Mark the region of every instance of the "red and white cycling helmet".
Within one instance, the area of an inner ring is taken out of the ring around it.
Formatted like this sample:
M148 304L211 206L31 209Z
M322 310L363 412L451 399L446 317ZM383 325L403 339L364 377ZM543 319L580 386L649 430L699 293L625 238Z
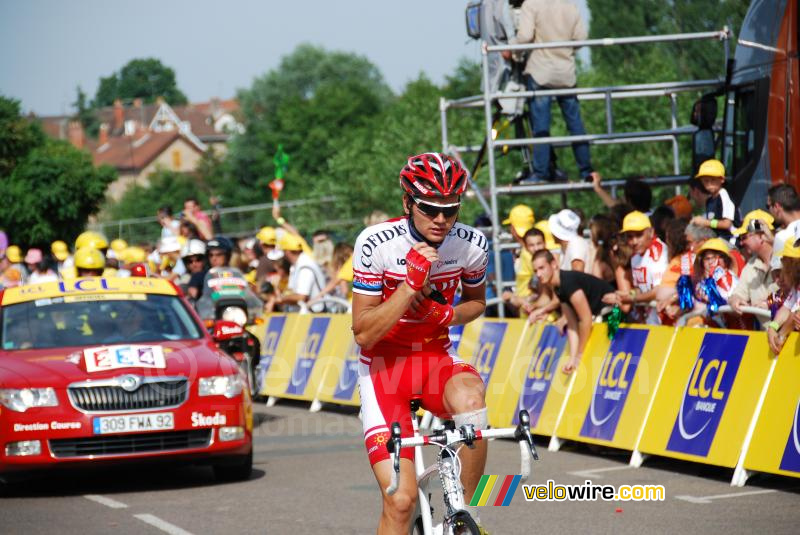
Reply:
M407 163L400 173L400 183L405 192L411 196L438 197L443 197L451 195L461 195L465 190L467 185L468 173L458 160L441 153L423 153L409 158Z

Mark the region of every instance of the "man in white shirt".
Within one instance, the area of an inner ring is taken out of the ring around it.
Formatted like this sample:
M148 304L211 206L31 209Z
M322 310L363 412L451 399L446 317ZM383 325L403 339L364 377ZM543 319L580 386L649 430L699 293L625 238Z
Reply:
M298 235L287 233L280 238L278 245L283 251L285 256L292 266L290 271L288 283L288 292L278 297L275 303L283 305L296 305L307 302L317 296L326 285L326 280L321 268L310 256L303 251L303 240ZM311 312L323 312L326 305L319 302L310 306Z
M656 298L656 291L668 266L669 258L667 247L665 243L655 236L654 230L648 216L641 212L635 211L630 213L624 218L621 232L634 252L630 263L633 287L630 293L618 292L621 302L635 304L639 303L647 304ZM632 313L639 321L654 325L661 324L654 307L648 309L646 313L639 313L635 307Z
M562 252L559 264L559 269L584 272L592 269L589 260L590 249L588 240L578 235L577 231L580 225L580 217L574 212L568 209L564 209L549 217L548 222L550 231L561 247Z
M787 184L779 184L770 188L768 192L768 208L771 214L775 219L776 227L780 226L784 228L775 234L771 264L773 270L781 268L780 256L787 241L794 241L800 238L800 200L794 188Z

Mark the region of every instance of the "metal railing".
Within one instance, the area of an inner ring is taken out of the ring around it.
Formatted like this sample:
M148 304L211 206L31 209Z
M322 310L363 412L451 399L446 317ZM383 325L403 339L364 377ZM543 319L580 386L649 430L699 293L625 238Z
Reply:
M534 195L589 190L593 185L585 183L548 184L524 186L498 187L494 151L499 147L518 147L542 144L565 146L577 142L587 142L591 144L626 144L667 141L672 144L673 167L671 176L651 177L645 181L654 185L674 185L685 181L689 176L681 173L678 137L692 134L696 129L692 126L679 126L677 114L677 94L684 92L719 86L722 79L633 84L629 85L512 92L492 91L490 85L488 55L508 51L529 51L553 48L601 47L634 44L718 40L724 44L725 64L730 55L729 45L730 31L726 27L718 31L648 36L594 39L561 42L482 46L483 94L451 101L440 99L440 109L443 151L458 155L463 152L480 152L481 146L459 146L451 143L448 137L447 112L450 108L484 108L486 151L489 175L489 191L473 186L472 193L483 206L490 208L489 215L492 221L493 251L497 271L495 280L497 295L501 294L506 282L502 280L499 237L500 229L497 196L501 194L530 194ZM495 139L493 133L493 103L500 99L529 98L537 96L561 96L574 95L580 100L605 100L605 117L606 129L605 133L574 136L558 136L535 138ZM662 97L667 95L670 100L670 129L629 132L615 132L612 101L617 99ZM613 189L624 184L622 180L604 181ZM502 318L504 314L501 306L499 311Z
M235 207L221 208L219 212L222 222L224 235L235 238L254 235L260 227L267 225L274 225L271 213L273 204L269 202ZM109 238L121 238L133 243L147 242L154 243L159 239L161 229L156 216L109 221L102 221L89 226L91 230L99 231ZM283 213L296 207L311 205L319 205L321 210L326 205L336 201L336 197L328 196L315 199L281 201L281 208ZM361 221L355 219L333 219L326 222L326 226L332 229L354 225Z
M762 324L771 319L771 314L769 310L750 306L742 306L741 310L743 314L751 314L757 317ZM683 315L676 322L676 326L686 326L687 322L691 319L708 315L707 307L704 305L694 310ZM724 305L719 307L719 309L711 315L714 316L726 313L735 313L734 309L729 305Z

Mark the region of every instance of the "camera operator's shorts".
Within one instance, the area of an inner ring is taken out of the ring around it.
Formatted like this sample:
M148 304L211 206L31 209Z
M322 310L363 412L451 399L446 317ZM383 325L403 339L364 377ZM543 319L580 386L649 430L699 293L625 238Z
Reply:
M403 437L414 436L410 412L411 399L419 399L422 407L438 417L446 419L451 418L444 406L444 392L446 383L456 375L466 373L481 378L476 369L456 356L443 352L428 352L422 351L409 356L371 357L361 356L359 363L359 387L362 409L362 420L367 451L371 465L390 458L386 445L391 435L390 427L393 422L399 422ZM414 459L414 448L405 448L400 451L403 458Z

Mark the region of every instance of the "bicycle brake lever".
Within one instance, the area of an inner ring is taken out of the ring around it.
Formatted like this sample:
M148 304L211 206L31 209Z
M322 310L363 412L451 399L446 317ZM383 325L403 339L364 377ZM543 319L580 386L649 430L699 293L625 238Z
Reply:
M432 289L428 297L430 299L442 305L446 305L447 301L443 294L437 290Z
M520 441L525 441L528 445L531 455L534 460L539 460L538 453L534 444L530 428L530 417L528 411L524 410L520 410L519 415L519 422L515 434L515 438Z
M463 439L464 444L468 446L470 449L474 449L475 447L474 441L477 439L473 424L463 424L460 429Z

